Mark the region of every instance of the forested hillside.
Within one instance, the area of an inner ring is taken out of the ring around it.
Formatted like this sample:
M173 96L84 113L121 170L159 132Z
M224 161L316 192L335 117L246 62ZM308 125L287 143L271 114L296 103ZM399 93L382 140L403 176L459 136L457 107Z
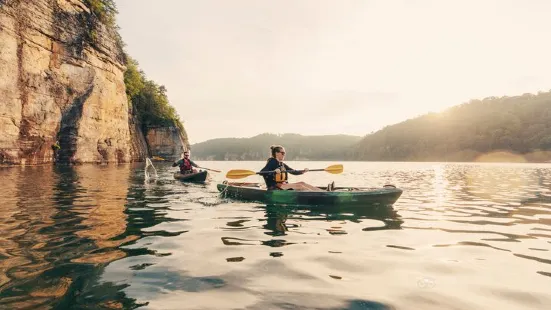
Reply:
M269 146L273 144L282 144L288 149L287 160L348 160L371 161L523 161L544 162L551 161L551 92L541 92L536 95L532 94L510 97L491 97L480 100L474 100L448 109L440 113L431 113L390 126L363 137L340 135L316 136L263 134L250 138L229 138L215 139L192 145L193 158L205 160L265 160L269 155Z
M551 92L541 92L536 95L528 94L512 97L493 97L472 101L449 109L441 113L433 113L390 126L363 138L347 156L356 160L375 161L472 161L482 158L487 154L500 151L519 154L528 161L551 161Z

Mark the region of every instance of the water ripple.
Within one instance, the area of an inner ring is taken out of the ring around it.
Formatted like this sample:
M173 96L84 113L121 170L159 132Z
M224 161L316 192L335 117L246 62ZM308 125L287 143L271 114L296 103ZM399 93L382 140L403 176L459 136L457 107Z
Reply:
M219 197L215 183L223 180L223 173L211 175L212 182L204 185L182 183L172 178L173 169L166 163L155 163L160 177L145 183L142 164L107 166L45 167L20 167L0 170L2 206L0 224L0 308L19 309L36 308L83 309L91 308L131 309L143 307L150 309L387 309L546 308L551 302L551 258L551 166L530 164L358 163L349 162L341 176L313 173L295 178L321 186L334 180L340 186L378 186L389 183L405 189L395 206L331 207L296 206L292 207L239 202ZM261 167L257 162L208 162L207 166L221 170ZM310 163L294 163L290 166L314 166Z

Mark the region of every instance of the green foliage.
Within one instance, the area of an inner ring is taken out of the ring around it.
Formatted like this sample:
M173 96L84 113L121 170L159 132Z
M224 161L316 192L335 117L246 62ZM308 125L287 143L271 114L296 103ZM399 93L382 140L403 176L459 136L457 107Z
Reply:
M333 160L342 159L346 151L362 138L358 136L338 135L314 136L304 136L296 134L288 134L278 135L266 133L249 138L227 138L215 139L192 145L191 147L194 159L223 160L265 160L271 156L270 150L270 146L274 144L279 144L284 146L287 152L286 157L287 160Z
M536 95L528 94L512 97L490 97L483 100L473 100L469 102L449 109L441 113L432 113L394 125L385 128L373 134L367 136L349 153L350 157L357 160L394 161L409 161L413 160L424 161L432 160L437 161L473 161L477 156L497 151L504 151L520 154L527 154L544 151L551 151L551 92L541 92Z
M93 15L94 15L103 23L109 27L115 27L115 17L118 12L114 0L85 0L84 2L90 9Z
M117 57L120 62L126 62L125 55L123 52L124 47L124 43L118 31L120 29L116 24L116 15L118 11L114 0L84 0L84 4L90 9L90 14L86 16L86 24L88 28L86 35L86 42L93 45L100 39L100 35L103 31L101 29L101 25L104 25L106 30L115 41L119 56Z
M148 128L157 127L165 127L176 126L183 130L183 127L176 111L169 103L165 87L147 79L143 71L139 70L138 63L133 59L127 56L127 69L124 74L124 79L126 87L126 93L138 118L145 132Z
M126 91L128 98L132 98L140 93L144 86L145 75L142 70L141 72L138 67L138 63L134 60L128 56L127 63L127 68L124 74L124 80L126 88Z

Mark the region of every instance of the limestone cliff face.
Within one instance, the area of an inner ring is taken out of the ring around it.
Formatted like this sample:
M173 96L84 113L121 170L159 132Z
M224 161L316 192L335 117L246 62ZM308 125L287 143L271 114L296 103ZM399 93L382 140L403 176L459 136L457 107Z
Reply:
M164 159L175 160L179 159L184 150L189 150L189 145L187 136L185 132L176 127L162 127L158 128L150 128L146 136L149 147L150 154L153 156L158 156L164 158Z
M143 133L142 128L137 116L135 109L131 109L129 119L129 127L131 139L130 147L132 156L131 161L141 161L148 157L149 157L147 142Z
M52 162L125 162L143 160L148 154L146 143L141 128L129 107L125 89L123 52L116 39L116 34L108 30L105 26L94 21L89 9L79 0L0 0L0 164L36 164ZM52 146L57 142L60 148L55 159Z

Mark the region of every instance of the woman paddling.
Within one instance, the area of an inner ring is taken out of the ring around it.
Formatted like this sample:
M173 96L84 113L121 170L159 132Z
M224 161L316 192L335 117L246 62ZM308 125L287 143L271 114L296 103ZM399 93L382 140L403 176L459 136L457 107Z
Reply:
M287 190L310 191L323 191L321 189L303 182L291 183L287 183L288 173L295 175L301 175L308 171L307 168L302 171L292 171L293 169L283 162L286 153L283 146L277 145L270 146L272 157L267 160L266 166L260 170L263 171L274 171L274 173L262 174L264 178L268 190Z

